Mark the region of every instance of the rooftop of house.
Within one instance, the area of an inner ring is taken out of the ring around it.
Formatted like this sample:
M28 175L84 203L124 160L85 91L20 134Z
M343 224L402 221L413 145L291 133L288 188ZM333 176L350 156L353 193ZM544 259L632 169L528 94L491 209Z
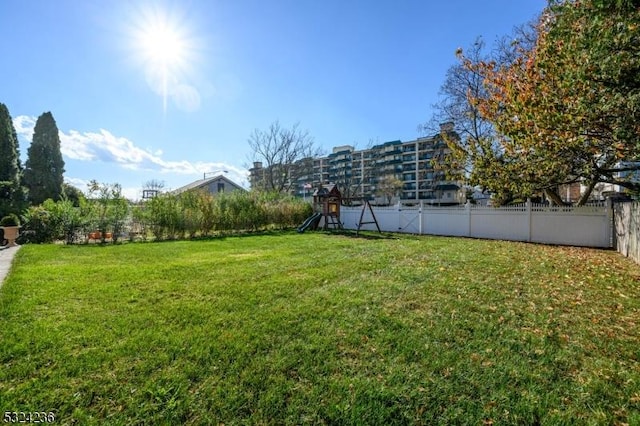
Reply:
M197 180L181 187L170 192L175 194L179 194L191 190L202 188L207 186L214 182L221 181L239 190L245 190L241 186L222 175L218 175L211 177Z

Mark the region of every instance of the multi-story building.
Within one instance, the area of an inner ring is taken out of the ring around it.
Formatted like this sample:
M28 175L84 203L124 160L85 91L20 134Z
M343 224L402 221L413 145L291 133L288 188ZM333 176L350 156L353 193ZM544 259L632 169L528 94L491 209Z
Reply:
M344 198L365 198L380 203L391 203L400 199L404 202L424 202L434 204L453 204L464 203L465 195L460 183L447 180L445 172L433 164L442 163L449 150L441 134L445 132L456 138L452 123L441 124L441 133L428 137L422 137L406 142L395 140L360 150L348 145L334 147L328 156L312 159L312 170L306 170L294 178L291 186L293 195L302 197L309 194L310 188L332 183L337 185ZM250 170L252 183L258 180L262 169L254 167Z

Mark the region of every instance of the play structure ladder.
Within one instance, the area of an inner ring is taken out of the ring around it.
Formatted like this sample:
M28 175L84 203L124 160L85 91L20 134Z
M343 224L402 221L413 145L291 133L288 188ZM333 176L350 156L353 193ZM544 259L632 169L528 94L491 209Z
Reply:
M375 224L377 229L380 234L382 232L381 231L378 223L372 208L370 204L369 200L364 200L364 202L356 232L357 236L359 232L362 226L362 225L369 224ZM363 220L365 212L367 206L371 214L373 220L371 221L363 221Z

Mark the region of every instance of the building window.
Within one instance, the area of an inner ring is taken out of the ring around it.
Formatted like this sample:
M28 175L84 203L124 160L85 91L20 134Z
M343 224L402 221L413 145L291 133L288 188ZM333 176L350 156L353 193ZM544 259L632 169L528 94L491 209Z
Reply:
M224 192L225 190L225 186L223 182L218 182L217 187L217 192L220 193Z

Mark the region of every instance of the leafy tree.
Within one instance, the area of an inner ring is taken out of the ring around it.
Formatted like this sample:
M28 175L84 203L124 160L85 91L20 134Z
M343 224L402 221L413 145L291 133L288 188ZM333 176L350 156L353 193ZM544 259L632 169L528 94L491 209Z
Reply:
M175 239L184 233L184 216L185 218L184 210L178 195L170 193L167 193L154 197L147 202L145 206L150 224L150 228L155 238L159 240L164 238Z
M80 207L81 201L85 199L83 192L79 189L72 185L67 183L63 183L63 199L70 201L74 207Z
M639 170L640 149L640 10L634 1L607 2L595 0L579 1L554 1L542 15L536 27L537 37L533 46L519 45L514 48L513 61L503 64L493 61L479 61L460 55L465 68L482 76L488 96L469 96L470 101L495 127L499 149L492 155L472 159L476 181L501 196L516 193L526 197L542 190L554 203L563 203L556 191L559 185L580 182L588 187L578 204L586 202L593 188L599 183L616 184L634 191L640 191L640 182L632 180L629 173Z
M430 120L420 126L420 130L427 134L441 134L451 150L451 154L444 158L436 159L434 166L442 168L446 171L449 178L455 180L464 180L473 174L473 168L476 157L484 157L488 155L495 155L495 151L499 149L493 142L494 138L493 124L481 115L477 105L470 99L479 99L487 96L483 76L461 63L457 63L447 70L445 80L440 89L438 102L432 105L433 114ZM488 60L488 55L484 52L485 42L479 37L467 52L467 59L471 62L476 63ZM452 132L441 132L443 123L454 123L454 128Z
M29 206L23 213L24 222L20 237L21 243L46 243L53 242L57 236L57 226L54 218L49 210L42 205L36 206Z
M63 192L63 184L64 162L60 149L60 141L58 129L55 120L50 112L45 112L37 119L34 131L33 140L28 150L28 156L24 173L24 183L28 190L28 200L33 204L37 205L50 198L56 201L61 199Z
M10 115L8 109L4 104L0 103L0 217L20 211L24 200L24 192L21 185L22 169L19 156L19 144L14 126Z
M129 213L129 201L122 195L121 184L99 184L96 180L91 180L88 186L89 197L94 201L94 211L97 230L100 231L102 243L105 243L105 235L108 231L112 233L112 240L115 244L125 228L125 223Z
M378 183L376 187L376 194L380 196L385 198L387 204L391 204L393 197L398 195L401 191L403 186L403 181L391 175L387 175L379 179Z
M71 200L64 198L56 202L51 199L45 200L41 205L48 213L48 228L47 233L55 240L62 240L67 244L73 244L87 225L90 216L86 206L81 207L75 206Z
M252 182L256 189L279 192L288 192L299 177L312 173L312 161L303 161L313 158L315 154L314 141L308 131L299 129L299 123L294 124L291 129L283 128L277 120L265 131L257 129L251 134L248 141L252 154L251 160L254 164L261 163L260 179L256 182Z

